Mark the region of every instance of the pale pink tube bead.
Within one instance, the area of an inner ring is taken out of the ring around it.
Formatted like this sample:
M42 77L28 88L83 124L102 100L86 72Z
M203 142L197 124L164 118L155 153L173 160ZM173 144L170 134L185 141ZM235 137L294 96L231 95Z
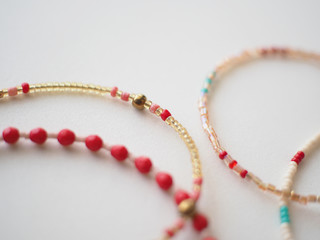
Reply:
M129 99L130 93L124 92L121 94L121 99L124 101L128 101Z
M155 112L160 106L156 104L153 103L150 107L149 109L151 113L155 113Z
M17 92L17 87L12 87L8 89L8 95L11 96L16 96L18 91Z
M113 87L110 93L110 94L112 97L116 97L116 92L117 94L118 88L117 87Z

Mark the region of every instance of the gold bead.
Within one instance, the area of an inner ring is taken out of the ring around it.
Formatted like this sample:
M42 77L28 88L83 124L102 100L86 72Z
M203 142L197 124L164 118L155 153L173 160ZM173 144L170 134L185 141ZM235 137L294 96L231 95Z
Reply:
M136 108L140 110L143 110L144 109L144 105L147 100L146 96L142 94L136 94L133 99L132 101L132 105Z
M195 214L196 206L196 205L194 200L189 198L184 200L179 204L178 209L180 213L182 216L191 217Z

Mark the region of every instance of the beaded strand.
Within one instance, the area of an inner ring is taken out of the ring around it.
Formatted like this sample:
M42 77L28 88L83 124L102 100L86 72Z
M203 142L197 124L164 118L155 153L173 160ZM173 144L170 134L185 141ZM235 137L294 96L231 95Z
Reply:
M320 203L320 195L307 195L307 196L294 193L293 191L289 192L285 192L281 189L277 188L275 185L267 183L263 181L253 173L243 167L235 160L227 152L221 145L218 137L214 129L209 120L208 103L208 99L210 91L215 82L219 80L225 74L231 70L245 63L258 59L269 57L276 57L300 60L306 60L318 63L320 62L320 55L318 54L287 48L270 47L272 48L261 48L245 51L236 56L226 59L216 67L214 71L205 79L199 100L199 109L202 126L208 137L215 151L221 160L236 174L242 178L254 183L260 190L269 192L279 197L284 196L291 200L301 204L314 203Z
M300 164L305 157L310 154L313 149L320 143L320 133L315 136L312 140L299 151L297 152L291 160L287 171L283 179L281 188L284 193L288 193L292 192L293 198L299 198L299 196L295 194L292 190L293 180L296 173ZM284 240L293 240L293 236L292 231L290 227L290 220L288 202L288 194L283 194L280 199L280 219L281 233ZM308 199L304 199L305 202L309 201L312 202L317 201L317 196L313 195L308 195Z
M160 118L175 130L186 145L190 153L192 166L192 175L193 181L192 186L192 190L190 194L181 190L176 192L175 198L181 218L171 227L166 230L164 235L161 239L169 239L175 235L183 226L185 221L188 219L192 220L194 229L200 232L208 227L208 219L202 214L196 212L196 204L200 196L202 183L202 173L198 150L193 140L186 129L174 118L168 110L163 108L149 100L142 94L132 94L120 90L116 87L103 87L91 84L73 83L64 82L60 83L54 83L48 83L34 84L24 83L18 86L0 90L0 98L9 98L25 94L32 94L52 92L77 92L107 96L109 93L111 97L119 99L126 102L131 102L134 107L140 110L147 109L153 114ZM170 190L173 181L172 178L169 174L163 172L157 174L155 178L160 188L164 190ZM148 171L148 167L151 163L146 163L144 159L140 159L135 162L136 166L140 172ZM125 151L120 147L114 157L120 159L125 159ZM211 237L207 237L207 240L215 240Z

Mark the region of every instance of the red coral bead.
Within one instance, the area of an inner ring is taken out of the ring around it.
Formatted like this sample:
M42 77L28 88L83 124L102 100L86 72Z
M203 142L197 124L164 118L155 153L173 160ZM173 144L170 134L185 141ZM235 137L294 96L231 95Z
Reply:
M150 159L147 157L142 156L140 157L135 158L134 162L136 167L140 173L145 174L149 173L152 167L152 163Z
M189 193L183 190L178 190L175 194L175 196L174 196L176 204L178 205L183 201L190 198L190 197Z
M5 129L4 130L2 134L4 141L9 144L13 144L17 142L20 136L19 130L17 128L11 127L9 127Z
M158 172L160 173L157 173L156 177L156 181L161 189L166 190L170 189L170 187L171 187L173 183L173 179L172 179L171 175L167 174L169 173L162 172Z
M75 136L74 132L71 132L73 131L66 129L64 129L59 132L57 137L58 141L61 145L66 146L73 144L75 140Z
M116 146L112 146L111 151L110 151L112 156L116 159L116 160L121 161L125 160L128 156L128 151L125 146L121 145L114 145Z
M171 114L166 108L161 114L160 116L164 122L170 115L171 117Z
M29 137L32 142L39 144L43 144L47 139L47 132L42 128L38 128L31 130L29 134Z
M30 86L28 83L22 83L21 87L22 85L22 90L24 94L25 92L25 94L29 92Z
M99 136L95 135L91 135L89 136L85 139L85 143L87 148L92 151L97 151L101 149L103 145L103 141Z
M208 221L206 217L204 215L200 214L196 214L193 219L192 222L193 220L193 225L194 229L198 231L202 231L204 229L208 226Z

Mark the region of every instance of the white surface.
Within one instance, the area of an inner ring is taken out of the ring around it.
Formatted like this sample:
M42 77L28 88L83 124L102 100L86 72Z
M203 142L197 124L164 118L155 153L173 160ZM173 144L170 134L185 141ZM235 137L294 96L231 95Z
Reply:
M0 1L0 70L1 88L13 86L25 81L33 83L51 81L75 81L113 86L132 92L142 92L155 102L168 109L189 131L199 147L205 175L204 192L199 207L210 216L212 233L221 240L246 239L281 239L277 199L262 193L253 186L240 180L218 160L201 128L197 106L197 99L204 77L220 60L245 48L276 44L319 51L319 5L317 1L246 1ZM28 142L12 149L1 144L0 179L0 240L79 239L154 239L176 219L175 205L154 184L127 168L122 167L111 159L104 160L84 151L58 151L59 146L55 145L47 151L35 150ZM230 74L219 86L211 103L211 117L223 144L240 163L267 181L278 185L292 155L320 130L320 116L319 109L320 93L319 68L295 62L265 61L248 65ZM39 125L53 132L68 127L83 135L98 133L109 143L122 143L135 153L150 156L159 168L172 172L178 185L190 189L191 169L187 150L173 130L146 112L142 113L123 103L89 96L47 95L13 100L1 103L1 130L11 124L26 132ZM320 206L302 206L293 203L290 208L295 239L318 239L320 234ZM297 191L303 193L320 193L319 184L320 151L301 164L294 186ZM175 239L199 239L189 227Z

